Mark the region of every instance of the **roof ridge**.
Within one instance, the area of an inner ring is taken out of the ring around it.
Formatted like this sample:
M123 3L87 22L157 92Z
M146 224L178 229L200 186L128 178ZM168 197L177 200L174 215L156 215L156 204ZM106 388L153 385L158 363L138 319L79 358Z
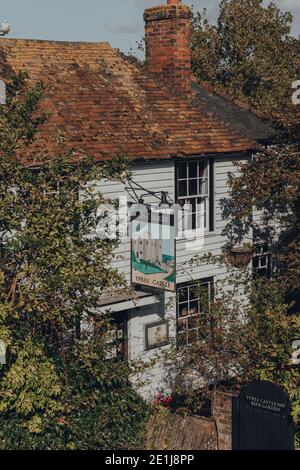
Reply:
M78 41L56 40L48 39L26 38L12 38L0 37L0 45L19 42L22 43L26 42L54 44L65 45L88 45L95 46L100 45L104 46L104 45L112 49L114 49L108 41Z

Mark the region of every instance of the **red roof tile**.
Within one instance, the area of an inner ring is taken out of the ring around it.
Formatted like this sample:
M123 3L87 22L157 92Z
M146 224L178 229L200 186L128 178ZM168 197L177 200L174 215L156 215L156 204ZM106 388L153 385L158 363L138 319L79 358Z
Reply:
M193 104L183 97L173 95L168 88L146 72L145 68L136 61L126 57L106 43L77 43L30 40L0 39L0 77L7 77L11 71L27 70L32 81L42 80L46 86L45 100L42 107L51 110L52 115L39 133L37 142L40 149L44 149L52 153L60 150L62 143L69 148L76 148L78 154L87 154L100 160L109 159L115 154L124 153L135 159L156 159L214 153L241 152L253 149L256 143L243 137L199 108L199 104Z

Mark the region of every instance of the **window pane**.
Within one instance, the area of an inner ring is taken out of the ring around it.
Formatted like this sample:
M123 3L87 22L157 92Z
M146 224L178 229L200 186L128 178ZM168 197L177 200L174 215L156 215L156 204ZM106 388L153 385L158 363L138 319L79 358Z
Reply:
M180 163L178 166L178 178L181 179L186 179L187 177L187 164L185 163Z
M260 266L263 267L267 267L268 261L267 262L267 257L268 256L264 255L260 258Z
M196 203L196 204L195 208L196 212L204 214L206 211L206 199L204 198L197 198Z
M207 162L205 161L200 161L199 164L199 175L197 175L201 178L204 178L206 176L207 172L206 169L207 171Z
M190 229L195 230L196 228L196 214L194 213L192 213L190 217L188 229Z
M191 206L190 208L191 212L195 213L196 211L197 213L197 199L195 198L191 199L190 198L190 202L189 200Z
M255 254L259 256L260 254L261 256L262 252L261 245L256 245L255 248Z
M272 265L271 248L269 244L265 242L256 243L255 248L255 255L252 261L253 272L254 276L259 276L271 278L272 274Z
M180 181L178 184L178 195L179 197L183 197L187 195L187 181Z
M209 286L208 284L204 284L200 286L200 295L201 311L206 310L207 310L208 307L210 302L210 291Z
M190 286L189 293L190 300L194 300L199 298L199 285L197 284Z
M198 165L197 162L191 162L193 163L189 163L189 178L197 178Z
M119 358L124 359L126 355L127 348L126 327L126 321L124 317L122 318L112 318L110 322L112 329L108 333L107 337L108 355L107 359Z
M208 192L208 184L207 180L203 180L199 179L199 190L198 194L201 195L206 195Z
M188 307L188 303L183 303L185 304L180 304L179 307L179 317L184 317L188 316L188 311L189 313Z
M198 229L207 227L206 226L206 213L202 211L201 211L196 214L196 225Z
M188 299L188 288L186 287L184 288L180 288L178 291L178 301L181 302L186 302Z
M197 195L198 193L197 183L197 179L191 179L193 180L189 180L189 195Z
M268 244L264 244L262 247L262 252L266 254L268 254L270 250L269 246Z
M193 301L191 301L189 305L190 309L189 310L189 314L193 316L197 315L198 316L197 314L199 313L199 306L200 308L199 301L197 300Z
M199 160L185 163L178 163L177 202L184 206L190 205L190 208L186 207L186 211L183 215L182 227L189 230L194 230L198 228L210 228L209 220L211 215L211 204L209 198L209 192L210 188L208 176L208 160ZM205 207L196 208L197 200L205 202Z

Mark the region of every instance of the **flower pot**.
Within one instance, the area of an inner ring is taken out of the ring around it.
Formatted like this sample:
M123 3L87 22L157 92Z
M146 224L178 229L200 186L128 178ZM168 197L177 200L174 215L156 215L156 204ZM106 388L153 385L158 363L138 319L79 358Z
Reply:
M240 247L241 248L233 248L227 251L226 255L227 257L228 262L233 266L237 268L240 268L248 266L252 259L254 254L253 248Z

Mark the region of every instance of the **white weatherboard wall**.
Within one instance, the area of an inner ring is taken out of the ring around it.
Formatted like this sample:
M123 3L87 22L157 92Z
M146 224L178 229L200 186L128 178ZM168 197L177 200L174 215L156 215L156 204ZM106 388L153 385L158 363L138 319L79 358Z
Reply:
M222 233L227 221L222 218L220 200L228 196L228 173L239 173L233 162L241 161L242 157L218 157L214 161L214 231L206 233L203 249L186 250L186 242L182 240L176 242L177 284L184 282L202 279L213 276L216 281L226 278L226 270L215 266L199 265L189 266L189 261L196 255L207 253L220 254L225 241ZM156 322L163 319L168 318L170 322L169 330L171 341L176 337L176 298L174 293L158 292L159 303L129 310L128 333L128 349L129 359L133 360L137 359L147 362L156 358L163 350L167 350L169 346L159 349L146 351L145 336L145 326L150 323ZM132 180L144 187L146 191L136 190L138 195L151 191L155 192L166 191L174 202L175 194L175 163L172 159L168 161L144 162L132 164ZM152 367L146 369L144 373L134 378L139 385L142 394L148 398L153 398L159 391L168 389L165 360L162 356ZM131 244L129 238L120 244L115 253L112 265L120 270L125 275L127 282L130 282L131 256ZM126 195L130 202L132 193L126 190L126 185L109 181L100 181L99 190L104 195L112 199ZM154 196L144 196L145 203L149 204L159 202Z
M227 274L225 268L221 269L213 265L201 265L194 263L192 267L189 263L195 256L211 252L214 255L220 255L226 239L222 234L227 222L222 216L221 203L222 199L228 197L229 190L228 183L228 177L229 173L234 174L238 174L238 170L234 164L236 162L246 161L245 157L219 157L214 160L214 231L205 233L204 244L202 248L193 250L187 250L187 245L185 240L177 241L176 252L177 269L176 270L176 284L193 280L203 279L214 276L216 281L219 277L222 278Z
M170 293L162 293L158 295L160 302L154 305L131 310L129 317L128 330L128 336L129 340L128 344L129 352L129 356L131 360L143 360L146 366L142 373L138 374L134 380L138 385L140 391L144 397L153 399L159 392L168 390L168 378L166 362L168 358L164 355L169 349L169 345L159 349L155 349L147 351L146 348L145 337L146 325L165 319L169 319L169 332L170 338L174 340L176 335L175 308L174 302L176 297Z
M133 164L131 169L132 171L132 180L135 181L149 191L155 192L160 191L167 191L173 200L174 194L174 166L172 161L165 161L163 162L142 162L138 164ZM112 266L119 269L123 274L124 272L127 281L130 282L131 256L131 241L128 239L120 244L115 252L115 257L112 262ZM126 185L118 182L106 181L101 181L99 184L99 191L105 196L112 199L127 196L129 201L134 202L132 191L126 189ZM149 195L148 197L145 197L145 203L150 204L159 202L160 201L153 196ZM136 192L140 195L148 191L138 190Z

